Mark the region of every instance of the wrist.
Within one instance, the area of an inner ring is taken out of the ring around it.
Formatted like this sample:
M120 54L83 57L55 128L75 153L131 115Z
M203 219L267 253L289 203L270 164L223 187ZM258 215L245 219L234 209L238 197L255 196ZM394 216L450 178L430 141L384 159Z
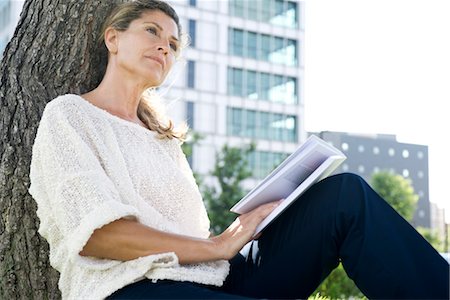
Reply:
M229 259L226 254L227 253L226 249L226 245L225 245L219 235L219 236L215 236L208 239L210 242L210 250L212 254L216 257L216 260L227 260Z

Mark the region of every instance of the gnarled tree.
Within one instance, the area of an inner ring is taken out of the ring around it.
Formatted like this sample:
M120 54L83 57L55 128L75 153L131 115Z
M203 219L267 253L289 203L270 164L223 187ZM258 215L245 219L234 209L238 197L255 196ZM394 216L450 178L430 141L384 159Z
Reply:
M48 258L49 250L47 242L37 233L39 222L36 216L37 205L28 193L29 181L29 168L35 134L45 105L58 95L68 93L83 93L97 86L103 76L106 64L104 47L99 47L95 41L103 20L115 4L124 0L107 1L103 0L78 1L70 0L27 0L24 4L22 13L13 37L6 47L0 67L0 155L0 299L56 299L61 297L57 284L59 273L50 267Z

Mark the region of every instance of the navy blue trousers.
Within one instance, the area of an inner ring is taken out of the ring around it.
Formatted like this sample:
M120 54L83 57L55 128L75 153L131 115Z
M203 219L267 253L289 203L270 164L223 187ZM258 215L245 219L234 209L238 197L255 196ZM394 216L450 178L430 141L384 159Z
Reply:
M449 265L441 255L407 222L394 210L360 177L353 174L346 173L329 177L314 185L298 199L271 224L264 231L259 239L250 243L230 261L232 270L221 288L186 282L178 282L165 280L154 283L147 279L127 286L115 292L109 299L151 299L155 298L178 299L277 298L307 298L341 261L347 274L368 298L381 299L449 299Z

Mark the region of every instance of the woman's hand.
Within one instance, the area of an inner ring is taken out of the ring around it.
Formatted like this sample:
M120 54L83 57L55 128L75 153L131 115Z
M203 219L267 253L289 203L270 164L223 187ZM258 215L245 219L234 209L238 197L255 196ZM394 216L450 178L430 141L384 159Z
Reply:
M240 215L223 233L217 236L210 238L215 244L218 252L222 258L228 260L235 256L242 248L246 244L251 240L252 240L257 226L279 205L282 200L272 202L262 205L251 211L245 214Z

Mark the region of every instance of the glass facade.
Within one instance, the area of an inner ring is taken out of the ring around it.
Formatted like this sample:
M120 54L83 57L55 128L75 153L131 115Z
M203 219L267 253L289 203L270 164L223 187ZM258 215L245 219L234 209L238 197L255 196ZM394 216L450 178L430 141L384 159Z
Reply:
M264 73L236 68L228 67L228 85L227 89L228 95L242 97L254 100L261 100L287 104L298 104L298 98L297 79L294 77L290 77L268 73Z
M190 129L194 129L194 103L190 101L186 101L186 119L187 125L188 125Z
M298 63L298 59L297 50L298 44L297 40L274 36L233 28L229 28L229 54L231 55L243 57L291 66L296 66Z
M263 178L266 176L282 162L289 154L285 153L274 152L260 151L254 151L248 154L247 159L249 163L249 167L252 173L252 177L259 179Z
M188 22L189 31L190 41L190 46L192 47L196 47L196 21L190 19Z
M190 88L195 88L195 62L190 60L188 61L187 70L187 87Z
M228 107L227 110L227 131L228 135L271 140L297 143L297 117L293 115L287 115L283 114L250 110Z
M229 0L229 7L230 15L237 17L250 19L251 20L268 23L273 25L291 28L298 28L299 20L299 7L298 2L282 0Z

